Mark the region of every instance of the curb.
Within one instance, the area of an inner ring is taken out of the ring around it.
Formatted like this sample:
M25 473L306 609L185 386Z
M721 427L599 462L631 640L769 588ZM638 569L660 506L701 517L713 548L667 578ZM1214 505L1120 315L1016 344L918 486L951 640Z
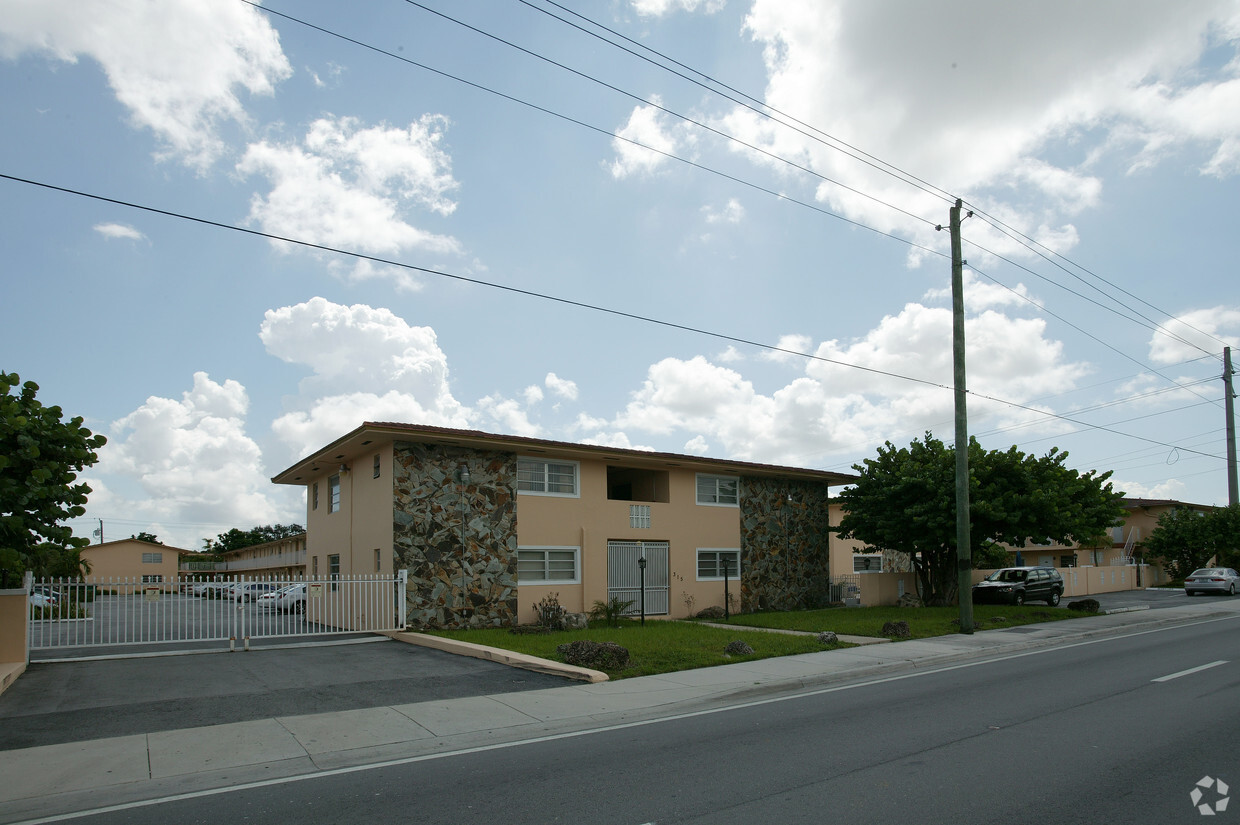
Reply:
M546 674L562 676L584 682L593 683L608 681L609 677L605 672L580 667L493 647L407 631L391 631L381 634L398 641L430 648L458 655L462 655Z

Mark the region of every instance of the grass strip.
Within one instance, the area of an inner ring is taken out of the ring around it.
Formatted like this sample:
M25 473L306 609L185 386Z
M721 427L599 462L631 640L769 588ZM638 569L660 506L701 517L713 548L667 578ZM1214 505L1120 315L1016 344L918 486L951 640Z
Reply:
M588 630L562 631L535 634L513 633L506 629L483 629L422 631L429 634L503 649L560 662L556 646L569 642L586 639L598 642L616 642L630 652L630 666L618 671L608 671L609 678L616 679L657 674L853 646L847 644L823 645L812 636L801 636L749 630L715 628L692 622L657 620L642 625L636 621L623 620L617 628L594 623ZM752 655L727 655L724 650L728 643L736 640L743 641L755 651Z

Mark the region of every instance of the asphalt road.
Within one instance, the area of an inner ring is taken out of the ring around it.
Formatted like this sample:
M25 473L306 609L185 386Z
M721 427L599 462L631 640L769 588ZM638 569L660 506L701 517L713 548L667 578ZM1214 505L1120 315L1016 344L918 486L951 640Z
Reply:
M331 643L309 647L70 662L33 662L22 677L0 696L0 750L293 715L300 715L560 686L571 683L560 677L526 671L377 637L363 643Z
M392 765L365 766L196 799L181 799L88 816L80 822L111 823L446 823L501 820L516 825L539 823L731 823L916 822L922 825L1056 821L1123 823L1201 822L1189 793L1210 777L1199 803L1213 805L1219 801L1215 777L1240 790L1235 744L1240 734L1240 620L1232 617L840 686L660 720L431 757Z

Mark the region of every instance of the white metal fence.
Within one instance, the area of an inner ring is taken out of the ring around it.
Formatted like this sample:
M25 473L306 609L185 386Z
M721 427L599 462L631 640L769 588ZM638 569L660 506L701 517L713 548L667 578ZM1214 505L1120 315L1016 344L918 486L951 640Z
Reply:
M247 645L251 639L399 630L406 626L405 570L393 575L340 576L327 579L254 577L213 578L209 581L180 580L171 582L124 579L54 579L33 581L30 588L30 649L35 650L62 648L213 642Z

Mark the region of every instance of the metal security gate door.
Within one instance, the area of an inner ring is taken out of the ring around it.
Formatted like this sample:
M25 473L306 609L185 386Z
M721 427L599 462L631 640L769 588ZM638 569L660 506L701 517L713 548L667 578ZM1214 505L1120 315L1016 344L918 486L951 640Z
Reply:
M32 652L61 648L93 648L141 645L169 645L216 642L232 647L248 647L251 639L314 636L402 630L406 625L406 570L394 574L339 576L326 579L241 577L204 582L95 579L85 581L60 579L31 582L29 644Z
M644 579L645 585L645 614L650 615L666 615L669 611L669 542L660 542L608 541L608 599L616 598L633 603L625 615L637 615L640 611L642 578L638 560L644 556L647 562Z

